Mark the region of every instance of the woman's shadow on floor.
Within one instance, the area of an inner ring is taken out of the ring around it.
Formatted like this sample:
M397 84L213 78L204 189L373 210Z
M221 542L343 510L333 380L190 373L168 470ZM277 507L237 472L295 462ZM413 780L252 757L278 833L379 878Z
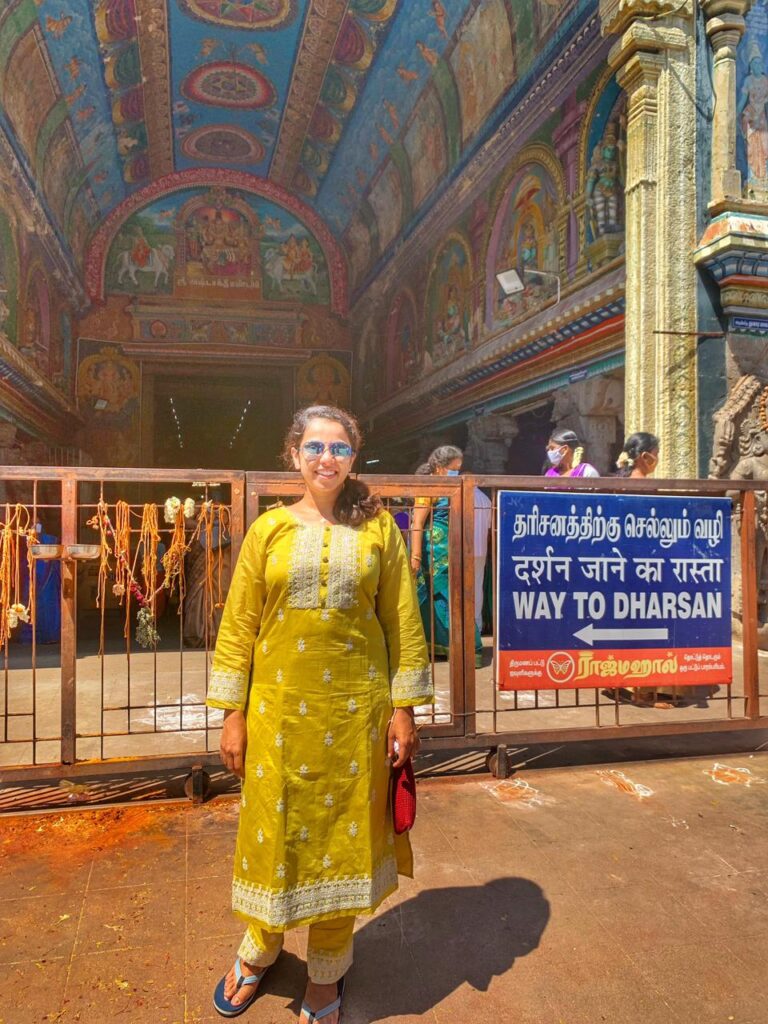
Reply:
M355 934L355 960L350 972L344 1017L347 1024L370 1024L387 1018L424 1016L464 984L485 992L494 978L508 972L516 962L537 947L550 917L550 906L540 886L521 877L503 877L478 886L428 889L367 920ZM283 955L279 969L266 988L294 997L303 967L294 957Z
M465 983L485 992L494 978L509 971L517 960L537 947L550 917L550 906L540 886L521 877L503 877L479 886L428 889L374 917L355 934L355 963L351 975L347 1020L372 1022L392 1017L429 1015L429 1011Z

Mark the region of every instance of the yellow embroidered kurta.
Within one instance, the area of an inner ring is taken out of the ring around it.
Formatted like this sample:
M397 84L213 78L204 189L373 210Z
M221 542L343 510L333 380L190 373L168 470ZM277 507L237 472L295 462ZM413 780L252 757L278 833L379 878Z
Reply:
M397 873L412 873L412 856L407 835L394 836L388 798L389 768L386 762L387 727L393 709L433 701L431 674L416 594L402 535L386 511L357 527L303 524L287 507L262 514L246 535L231 585L218 636L206 703L215 708L247 709L248 742L234 870L233 907L238 914L276 931L329 918L372 911L397 885Z

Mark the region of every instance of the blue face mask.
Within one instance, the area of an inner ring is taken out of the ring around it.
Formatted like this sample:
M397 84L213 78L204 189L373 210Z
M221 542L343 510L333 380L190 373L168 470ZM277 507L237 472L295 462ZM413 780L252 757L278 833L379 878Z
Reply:
M563 461L564 453L562 449L556 448L558 449L548 449L546 453L549 461L551 465L556 467Z
M446 475L449 476L459 476L460 474L460 470L454 469L450 469L446 470Z

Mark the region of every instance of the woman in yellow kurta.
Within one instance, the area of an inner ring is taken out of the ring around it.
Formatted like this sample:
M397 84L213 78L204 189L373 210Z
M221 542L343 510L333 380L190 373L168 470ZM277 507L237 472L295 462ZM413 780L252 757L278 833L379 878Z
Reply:
M208 694L208 706L226 709L221 745L223 763L244 777L233 881L233 908L248 924L234 967L215 990L214 1005L223 1016L236 1016L250 1003L266 967L278 957L285 929L309 924L307 959L309 979L301 1020L337 1024L344 975L352 961L352 933L355 914L372 912L397 886L397 873L412 874L412 857L407 835L394 835L388 798L390 762L402 763L418 746L412 708L433 700L431 675L415 589L401 532L377 499L349 475L360 440L358 425L347 413L320 405L297 414L286 442L286 452L306 484L305 496L296 504L264 513L247 532L235 571L218 636Z

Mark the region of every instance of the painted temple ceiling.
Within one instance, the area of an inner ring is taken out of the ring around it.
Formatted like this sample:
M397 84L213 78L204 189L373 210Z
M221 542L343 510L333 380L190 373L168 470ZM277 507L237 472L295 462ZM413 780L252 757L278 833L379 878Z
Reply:
M349 260L363 272L401 235L494 128L549 42L595 4L582 0L240 0L0 0L0 124L30 180L37 183L52 223L81 265L89 238L124 202L161 179L207 169L252 175L270 182L312 208L347 249Z

